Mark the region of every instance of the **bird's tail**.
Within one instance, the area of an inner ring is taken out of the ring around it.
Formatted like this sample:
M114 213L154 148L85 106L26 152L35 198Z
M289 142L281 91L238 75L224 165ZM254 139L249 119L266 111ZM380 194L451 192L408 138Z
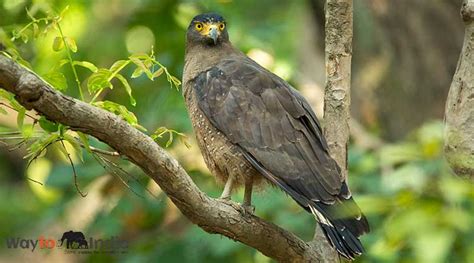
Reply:
M320 202L314 202L308 206L320 225L326 237L332 246L337 250L339 254L348 259L352 260L357 256L362 254L364 250L359 238L363 234L369 232L369 226L365 217L351 197L350 199L338 200L336 203L328 205Z

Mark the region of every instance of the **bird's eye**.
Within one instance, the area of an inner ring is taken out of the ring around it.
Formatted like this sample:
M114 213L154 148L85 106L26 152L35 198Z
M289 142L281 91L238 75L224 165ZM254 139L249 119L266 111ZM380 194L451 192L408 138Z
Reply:
M225 29L225 24L224 23L220 23L219 26L219 30L221 30L221 31Z
M203 27L202 23L196 23L195 28L197 31L201 31L203 28Z

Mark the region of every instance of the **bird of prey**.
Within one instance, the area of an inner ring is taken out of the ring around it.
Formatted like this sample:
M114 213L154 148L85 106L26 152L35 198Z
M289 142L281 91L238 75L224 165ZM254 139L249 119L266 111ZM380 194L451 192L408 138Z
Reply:
M219 14L209 13L199 15L193 18L186 32L186 49L183 79L183 94L197 140L207 166L218 182L225 184L221 198L230 198L231 191L240 186L245 186L243 206L251 211L251 201L252 187L268 182L284 191L306 210L313 213L331 244L342 256L352 259L364 251L358 237L369 230L368 222L354 201L338 166L329 154L327 144L316 116L305 98L281 78L265 69L233 46L229 40L226 22Z

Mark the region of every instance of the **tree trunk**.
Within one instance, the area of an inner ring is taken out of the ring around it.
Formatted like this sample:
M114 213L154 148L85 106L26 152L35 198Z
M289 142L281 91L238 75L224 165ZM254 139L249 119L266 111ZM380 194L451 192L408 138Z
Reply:
M474 0L465 0L461 9L461 14L462 18L465 23L465 37L457 68L453 78L446 103L445 116L446 127L445 128L445 155L451 167L457 175L474 179Z
M325 41L326 45L325 49L326 55L326 78L324 108L324 124L325 122L324 134L328 143L332 157L336 160L342 171L342 175L346 180L347 176L347 144L349 137L350 97L351 71L353 25L352 8L352 0L328 0L326 7L326 37Z
M324 132L329 148L331 156L335 159L342 171L341 176L347 180L347 146L349 138L350 96L351 68L352 50L353 22L353 7L352 0L327 0L325 14L325 26L326 80L324 102ZM338 255L336 251L330 247L329 243L325 239L321 229L318 226L315 232L315 240L317 239L323 249L326 262L338 262Z

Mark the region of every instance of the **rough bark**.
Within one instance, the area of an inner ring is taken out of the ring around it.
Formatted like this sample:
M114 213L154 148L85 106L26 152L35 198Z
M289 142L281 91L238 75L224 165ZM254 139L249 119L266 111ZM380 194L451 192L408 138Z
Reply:
M281 262L326 262L321 250L312 243L307 243L285 230L256 216L244 212L240 205L234 202L215 199L208 196L197 187L180 164L160 147L149 137L131 126L119 117L113 114L86 103L64 95L54 89L35 74L5 56L0 55L0 87L14 94L17 100L27 109L33 109L50 120L69 126L72 130L79 131L93 136L109 145L122 155L141 168L150 178L154 180L188 219L209 233L221 234L255 248L265 255Z
M325 15L325 42L326 80L324 100L324 134L327 140L330 150L331 156L336 160L342 171L341 176L347 179L347 146L349 138L350 96L351 66L352 50L353 22L353 7L352 0L326 0ZM321 229L317 227L315 233L314 239L323 252L327 262L339 262L339 256L325 239Z
M326 37L325 41L326 63L326 78L324 108L324 134L327 140L331 154L341 168L343 177L347 179L347 144L349 137L350 95L351 68L352 48L352 25L353 21L352 12L352 0L328 0L326 6Z
M446 104L445 115L445 120L446 124L445 131L445 154L448 161L453 170L457 175L474 179L474 0L465 0L461 9L461 15L465 25L465 34L463 46L458 63L450 88Z

